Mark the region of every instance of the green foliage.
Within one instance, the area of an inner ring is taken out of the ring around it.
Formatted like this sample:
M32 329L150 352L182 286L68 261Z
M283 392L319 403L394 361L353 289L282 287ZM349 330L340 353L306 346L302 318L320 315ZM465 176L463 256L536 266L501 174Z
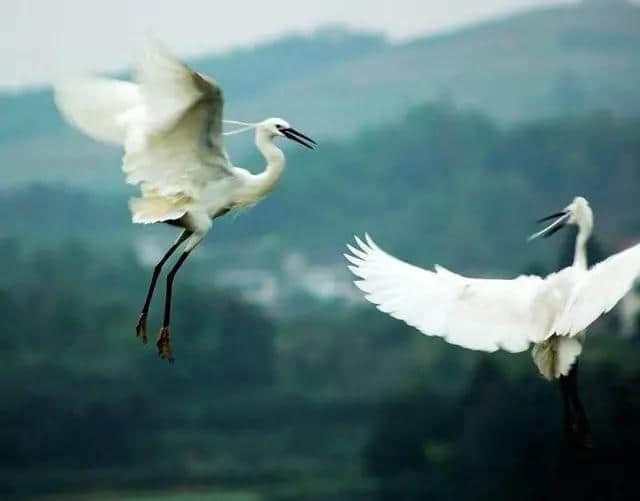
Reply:
M468 389L459 399L442 401L418 385L404 396L382 403L379 421L364 452L367 468L378 480L379 499L523 499L530 500L563 498L573 500L636 499L638 490L633 457L640 448L640 432L630 423L636 419L640 402L632 390L639 373L635 369L623 376L625 364L630 361L622 352L630 348L620 343L609 365L597 362L591 357L604 348L602 339L596 336L598 347L590 343L582 368L581 389L596 437L596 447L591 450L576 451L564 444L560 434L562 420L559 391L532 371L521 377L510 371L493 355L480 356ZM638 355L637 343L631 346L632 360ZM609 340L604 344L619 344Z
M164 487L213 485L271 499L374 499L514 499L540 499L578 482L565 498L606 499L614 491L627 500L637 493L631 472L640 440L635 424L640 416L638 357L640 345L611 336L615 330L605 321L592 330L582 358L581 389L598 445L592 457L567 457L562 441L561 402L556 388L538 376L528 354L479 354L453 347L438 339L429 339L372 308L333 309L330 316L322 311L285 320L267 317L259 310L198 279L198 267L186 267L177 284L173 334L177 362L172 366L158 359L153 346L143 346L135 337L133 328L150 270L142 270L128 252L99 252L73 241L34 249L7 239L0 241L0 261L11 264L0 278L0 317L6 327L0 347L3 369L0 385L0 488L3 496L56 493L68 500L70 493L99 489L140 491L160 489L157 495L169 495ZM591 472L588 481L580 477L572 461Z
M199 415L190 413L188 402L196 402L202 393L212 395L233 392L244 402L255 392L270 385L274 379L273 326L260 312L224 294L196 288L182 290L176 308L182 312L175 324L176 331L188 333L189 343L176 336L176 348L189 363L174 369L158 362L152 347L137 346L131 322L134 318L147 273L133 264L132 256L115 253L105 258L89 252L76 242L43 251L26 251L11 241L4 241L0 247L1 261L15 265L4 273L0 285L0 315L10 329L1 348L4 365L0 385L3 396L0 441L0 484L6 485L13 476L16 490L40 489L34 484L21 484L20 476L11 475L17 469L32 472L54 467L59 469L125 467L165 448L163 434L148 430L172 428L171 421L179 416L188 423Z

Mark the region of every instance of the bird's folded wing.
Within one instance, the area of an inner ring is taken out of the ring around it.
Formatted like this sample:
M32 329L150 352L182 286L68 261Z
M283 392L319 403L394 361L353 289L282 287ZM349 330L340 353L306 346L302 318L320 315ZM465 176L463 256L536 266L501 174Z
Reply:
M148 42L138 74L138 79L146 116L138 135L133 129L127 142L123 168L130 184L143 183L143 188L148 188L161 195L184 195L195 198L204 183L231 175L231 166L222 140L222 122L223 102L222 89L213 81L195 72L172 56L155 42Z
M406 263L384 252L367 236L367 244L356 238L359 248L348 247L353 255L345 255L351 263L350 270L361 279L355 282L369 301L377 305L380 310L415 327L425 334L440 336L449 342L466 348L491 352L500 349L517 352L527 349L530 343L542 341L546 336L554 312L538 299L545 286L545 280L535 276L521 276L512 280L469 279L437 266L433 272Z
M602 314L610 311L625 294L629 291L640 274L640 243L608 258L592 267L574 286L566 307L554 325L553 331L558 334L567 335L574 335L585 329Z

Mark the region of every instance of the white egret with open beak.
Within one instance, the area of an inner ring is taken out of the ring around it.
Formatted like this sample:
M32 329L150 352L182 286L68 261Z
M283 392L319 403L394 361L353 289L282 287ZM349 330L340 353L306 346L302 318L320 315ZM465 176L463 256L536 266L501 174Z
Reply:
M369 301L377 305L378 309L416 328L425 334L443 337L447 342L471 349L491 352L501 349L514 353L524 351L533 343L532 356L541 374L548 380L570 375L569 379L561 379L568 425L573 433L583 436L577 440L587 440L588 426L575 389L575 372L569 374L582 350L583 331L602 314L609 311L630 290L640 273L640 244L613 255L589 269L587 265L586 243L593 229L593 213L585 197L576 197L565 209L539 221L554 220L551 224L529 238L548 237L567 225L578 226L573 264L545 277L525 275L509 280L468 278L436 265L433 271L413 266L388 254L378 247L367 234L364 242L356 237L357 247L347 246L352 254L344 254L351 264L350 269L359 279L355 283Z
M267 161L265 171L255 174L233 165L225 149L223 139L223 93L219 85L212 79L192 70L155 43L148 42L136 82L91 77L55 85L55 100L63 116L72 124L92 138L124 147L123 168L128 183L140 186L141 196L130 201L133 222L145 224L163 222L182 228L180 236L156 265L136 329L137 334L146 342L146 321L157 279L164 263L183 244L183 251L167 276L164 318L157 344L160 356L172 360L169 333L172 287L175 274L194 248L210 230L214 219L234 210L252 206L275 188L285 169L285 155L275 144L278 138L284 137L312 149L315 142L281 118L272 118L256 123L232 122L244 126L232 133L255 129L255 145Z

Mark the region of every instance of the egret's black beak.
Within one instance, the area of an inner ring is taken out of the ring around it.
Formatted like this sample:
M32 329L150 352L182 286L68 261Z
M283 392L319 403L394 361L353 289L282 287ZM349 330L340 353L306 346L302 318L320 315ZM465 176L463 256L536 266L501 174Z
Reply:
M292 128L283 128L279 130L284 136L310 149L314 149L314 145L318 144L312 139L298 131Z
M529 237L529 241L539 237L547 238L549 237L564 227L569 222L570 213L566 211L562 211L542 218L537 221L537 223L542 223L554 219L556 220L551 224L540 231L534 234Z

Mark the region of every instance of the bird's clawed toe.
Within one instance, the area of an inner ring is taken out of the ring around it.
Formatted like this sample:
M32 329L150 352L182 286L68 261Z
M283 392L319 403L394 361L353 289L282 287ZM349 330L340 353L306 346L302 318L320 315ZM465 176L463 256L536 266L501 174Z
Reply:
M137 337L141 337L142 342L146 344L148 340L147 335L146 323L147 319L147 312L142 312L139 317L136 327L136 333Z
M157 343L158 353L161 358L166 359L170 362L174 362L171 349L169 331L168 327L163 327L160 332Z

